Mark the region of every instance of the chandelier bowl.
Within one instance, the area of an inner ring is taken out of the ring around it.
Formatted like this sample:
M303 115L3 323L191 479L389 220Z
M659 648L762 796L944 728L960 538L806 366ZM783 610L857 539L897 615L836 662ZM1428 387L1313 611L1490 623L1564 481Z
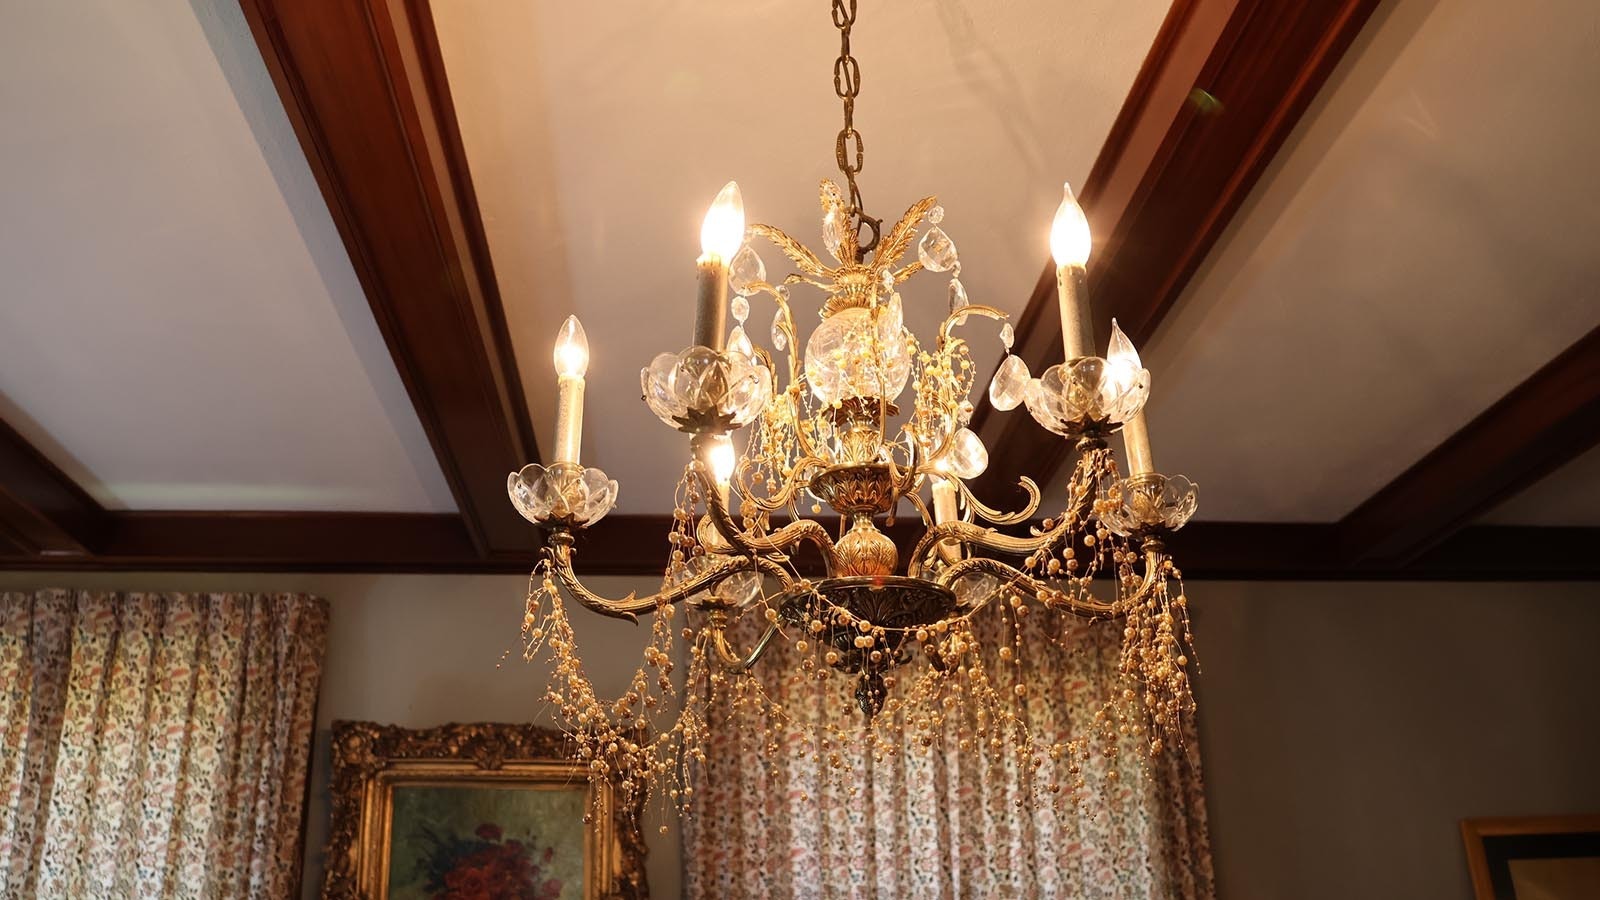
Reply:
M772 377L770 369L759 361L738 353L717 351L705 346L693 346L679 352L659 354L641 373L641 385L646 405L667 425L687 434L720 433L749 424L761 414L772 396Z
M507 489L514 506L525 519L545 527L582 527L596 523L614 507L619 484L597 468L588 468L572 463L556 462L547 467L532 463L509 475Z
M1148 396L1151 377L1147 369L1091 356L1079 357L1051 367L1030 383L1024 397L1029 412L1039 424L1056 434L1068 437L1109 432L1139 412Z

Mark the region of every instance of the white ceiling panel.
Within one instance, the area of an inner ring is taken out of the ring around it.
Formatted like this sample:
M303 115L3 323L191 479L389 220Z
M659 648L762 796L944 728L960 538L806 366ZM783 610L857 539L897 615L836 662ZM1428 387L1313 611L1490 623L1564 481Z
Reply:
M550 351L559 322L574 311L584 320L592 351L583 459L621 480L619 513L666 512L687 455L686 439L659 423L640 400L638 372L657 352L681 350L690 340L700 217L725 180L739 180L750 219L782 226L821 252L817 183L836 174L832 148L842 115L830 78L839 43L825 3L757 2L606 4L463 0L433 4L442 50L520 366L541 438L547 442L554 414ZM970 299L1019 312L1048 258L1047 232L1063 180L1085 177L1168 8L1165 0L1093 0L1071 4L1026 0L980 4L887 0L862 3L851 45L864 73L855 119L867 146L861 185L868 211L891 222L917 198L937 193L948 214L944 226L959 248ZM947 278L925 273L905 289L909 324L926 338L945 313ZM998 358L997 325L974 325L984 379ZM795 289L802 330L808 333L821 297L804 287ZM765 345L772 306L755 302L751 335ZM757 242L773 277L789 272L780 255Z
M1549 0L1512 4L1489 0L1386 4L1376 14L1144 353L1154 378L1150 423L1159 468L1189 475L1202 486L1201 519L1328 522L1343 516L1600 322L1600 253L1600 119L1591 114L1600 84L1600 7L1587 0Z
M0 270L5 277L0 313L0 413L107 507L145 509L274 509L450 511L453 501L240 11L235 4L87 2L8 4L0 34L0 210Z

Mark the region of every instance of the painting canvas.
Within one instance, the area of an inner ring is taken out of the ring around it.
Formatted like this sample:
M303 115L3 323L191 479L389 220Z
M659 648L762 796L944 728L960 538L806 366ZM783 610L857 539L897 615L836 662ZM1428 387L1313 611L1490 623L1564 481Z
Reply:
M1464 819L1462 829L1475 895L1478 900L1592 900L1600 896L1600 816Z
M510 900L581 900L584 896L585 793L581 784L573 789L547 789L514 783L500 786L398 785L393 790L387 896L392 900L437 900L460 897L506 898Z
M637 825L638 809L618 809L610 781L589 782L586 766L572 759L565 735L530 725L472 723L413 729L359 722L335 722L333 732L332 810L322 897L332 900L639 900L649 895L643 868L644 846Z

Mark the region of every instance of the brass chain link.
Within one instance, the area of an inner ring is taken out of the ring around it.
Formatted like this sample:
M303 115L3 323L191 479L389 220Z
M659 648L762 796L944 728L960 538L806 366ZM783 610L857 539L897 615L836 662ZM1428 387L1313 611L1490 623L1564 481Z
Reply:
M860 251L864 254L872 251L878 243L881 220L869 216L865 213L856 175L862 170L864 161L864 141L853 123L854 104L860 88L861 78L859 63L851 54L850 37L857 14L857 0L832 0L832 20L841 37L840 57L834 63L833 80L836 94L843 102L843 126L836 139L836 161L847 182L851 207L849 211L854 220ZM871 238L866 241L859 241L859 233L863 225L871 230Z

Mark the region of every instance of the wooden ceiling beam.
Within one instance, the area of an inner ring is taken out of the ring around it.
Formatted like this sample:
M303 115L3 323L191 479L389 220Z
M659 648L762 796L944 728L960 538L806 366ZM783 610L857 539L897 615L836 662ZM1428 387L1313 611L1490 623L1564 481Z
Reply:
M107 513L100 505L5 422L0 422L0 537L14 546L17 554L70 561L80 560L97 550L107 527Z
M457 516L440 514L306 513L109 512L99 554L79 556L0 551L0 569L52 571L173 571L459 573L526 574L538 559L533 551L480 556ZM1351 567L1338 555L1338 527L1331 524L1242 523L1191 523L1168 543L1188 580L1600 580L1600 555L1591 551L1600 541L1600 528L1469 526L1405 565ZM578 538L576 562L582 576L629 575L659 577L666 560L670 516L610 516ZM889 531L905 546L917 537L913 522ZM802 571L815 570L802 558Z
M1391 568L1415 560L1499 504L1600 443L1600 330L1598 326L1345 517L1339 525L1340 544L1350 564Z
M454 497L473 548L482 556L533 548L530 530L505 497L505 474L537 459L537 449L426 0L351 0L239 0L242 9L330 209L379 326Z
M1090 173L1078 193L1096 239L1087 274L1099 346L1104 346L1113 316L1139 346L1148 340L1370 15L1379 0L1333 0L1296 4L1279 0L1179 0L1171 8ZM974 426L991 451L990 468L977 487L981 495L1000 500L1023 474L1046 485L1068 456L1069 443L1038 428L1027 414L996 415L984 399ZM1036 375L1062 360L1054 265L1047 263L1017 322L1017 352Z

